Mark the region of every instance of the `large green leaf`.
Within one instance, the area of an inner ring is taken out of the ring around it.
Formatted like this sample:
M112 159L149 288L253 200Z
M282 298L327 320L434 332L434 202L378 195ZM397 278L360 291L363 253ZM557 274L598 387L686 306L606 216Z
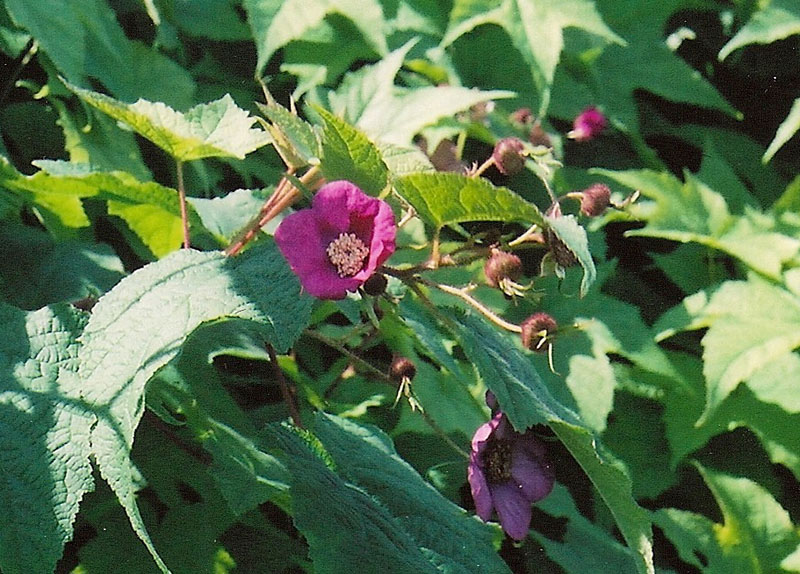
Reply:
M784 572L780 563L800 545L800 537L793 525L789 514L764 488L748 479L719 472L697 465L719 506L725 522L718 524L701 515L669 508L657 511L655 521L678 548L681 558L711 574L722 574L730 572ZM698 551L707 559L702 564L696 557Z
M179 357L154 376L147 389L148 406L172 422L178 415L194 437L212 457L214 462L208 469L230 510L237 516L268 500L283 503L283 495L288 488L288 475L285 468L272 456L259 449L255 428L250 419L226 390L220 373L213 363L215 358L224 355L263 361L263 369L272 369L257 326L239 319L223 319L203 325L188 337Z
M85 319L69 306L56 306L29 313L0 304L0 319L4 334L0 343L0 461L3 470L0 479L0 511L4 517L0 529L0 567L5 574L27 574L33 572L52 572L62 553L64 544L72 538L73 525L82 497L93 488L90 462L90 431L93 419L81 400L82 382L75 374L79 346L77 340Z
M597 437L580 419L576 414L556 400L544 384L528 358L504 336L482 319L471 314L449 313L455 334L467 357L473 362L485 383L494 393L500 406L516 429L521 430L538 423L549 425L586 473L609 508L628 545L635 554L637 567L640 573L653 573L652 538L648 514L637 505L631 493L631 481L623 465L608 452Z
M760 9L755 12L747 23L738 31L736 35L721 48L718 56L720 60L724 60L733 52L741 47L756 43L761 44L767 44L784 39L790 36L800 34L800 6L794 0L770 0L758 4Z
M25 0L9 0L5 5L15 22L29 31L58 69L69 81L79 85L89 85L91 77L99 80L120 99L132 101L140 97L164 102L182 108L191 106L195 84L188 72L156 50L127 38L114 13L105 0L44 0L33 2Z
M156 257L161 257L181 246L182 240L182 225L177 191L154 182L141 181L125 171L103 172L97 171L90 165L58 161L41 160L34 163L43 170L29 179L36 182L42 194L63 188L76 190L85 196L90 195L108 201L108 213L122 218ZM195 211L190 207L188 211L189 226L198 235L205 233L204 226Z
M382 159L378 148L361 132L322 108L315 108L316 112L322 117L324 124L322 143L322 151L323 157L322 170L328 180L346 179L354 183L366 193L370 195L377 195L384 190L388 182L388 170Z
M773 463L786 466L796 478L800 478L800 435L796 430L800 424L800 413L790 414L777 405L762 401L754 394L749 385L738 387L700 427L695 424L705 408L705 387L702 375L702 363L696 358L673 354L672 363L680 367L686 387L667 394L664 401L666 408L663 418L670 447L671 466L675 467L688 455L700 448L713 437L745 426L757 436ZM788 379L783 385L797 384L798 371L781 373Z
M491 530L441 495L396 453L389 438L375 427L363 427L333 415L318 414L313 429L330 458L329 467L295 435L284 429L268 429L267 440L277 440L288 455L287 464L293 476L291 491L295 523L309 542L311 556L318 571L334 574L351 572L355 568L370 572L389 570L396 573L447 572L468 574L473 572L504 573L509 571L494 549Z
M707 402L700 424L711 415L738 385L756 375L753 391L763 394L765 400L777 403L790 412L797 412L796 394L798 389L796 382L790 378L774 386L782 378L779 370L774 373L760 371L786 359L800 344L800 331L796 328L800 320L800 299L792 293L764 281L752 279L748 281L728 281L712 293L700 292L686 299L681 305L662 317L654 327L662 339L678 330L708 328L702 340ZM781 363L784 368L791 368L790 364Z
M737 115L736 111L704 77L668 48L663 38L663 32L673 14L683 9L693 8L699 4L696 0L666 0L657 4L642 2L638 0L597 0L596 4L604 20L626 41L626 45L609 44L598 57L591 50L577 55L581 63L558 67L555 74L551 114L570 121L589 105L600 105L612 125L627 132L642 146L646 145L640 134L640 115L636 92L643 90L672 101L720 110L731 115ZM653 155L648 160L658 161Z
M154 102L140 99L131 105L96 92L69 86L81 99L113 118L123 123L164 150L177 161L187 161L210 157L226 157L242 159L249 153L270 142L268 134L262 130L253 128L256 119L237 106L229 94L218 100L195 106L183 114L161 102Z
M539 114L544 114L549 105L551 87L564 44L564 29L570 27L579 28L610 42L625 44L624 40L614 33L605 23L596 9L593 1L583 0L556 1L552 0L504 0L500 2L493 0L456 0L450 15L450 24L441 44L446 46L452 44L456 39L482 25L493 24L500 26L505 30L529 67L540 96Z
M346 121L362 130L376 142L406 146L411 144L414 136L424 128L444 118L448 118L475 105L489 100L510 97L515 94L505 91L482 91L456 86L429 86L405 88L395 85L395 78L414 43L410 42L393 52L376 64L364 68L346 78L335 92L330 92L327 97L327 106L334 114L342 116Z
M0 293L4 301L25 309L37 309L56 302L72 302L88 297L97 297L112 288L125 274L122 263L109 246L100 243L93 244L71 240L56 243L46 232L36 228L19 225L0 224L0 241L9 252L16 253L14 257L3 258L0 262Z
M687 173L685 184L668 173L645 170L635 170L620 172L605 170L592 170L640 192L643 196L653 199L654 203L643 203L633 208L633 213L648 222L644 228L629 232L629 235L659 237L681 242L696 242L725 252L739 259L749 267L769 277L779 280L783 266L794 259L800 249L800 240L776 231L778 225L772 216L759 214L751 210L743 216L732 216L723 196Z
M568 491L564 486L556 484L550 494L537 504L537 508L558 519L566 519L565 533L556 540L552 540L533 529L532 533L545 550L548 556L563 568L567 574L584 574L588 572L616 572L622 574L636 571L636 561L630 549L625 547L597 525L586 519L577 509Z
M262 326L261 336L280 352L285 351L304 327L310 315L311 299L300 292L299 284L272 242L265 242L236 259L226 258L219 252L205 253L182 250L139 270L126 278L98 302L81 336L79 374L85 399L99 415L91 436L93 452L101 473L112 488L127 512L133 528L156 556L135 502L133 472L129 454L135 430L142 415L144 386L153 374L175 356L188 335L203 322L225 316L235 316L255 321Z
M244 5L255 40L258 53L258 62L256 68L256 76L260 76L274 53L291 42L302 38L307 33L318 27L326 16L333 14L341 15L350 20L363 36L364 41L381 56L388 51L383 33L385 23L381 3L375 0L290 0L286 1L264 0L245 0Z
M471 221L516 221L529 225L535 223L544 224L543 216L535 205L528 202L506 187L497 187L482 178L472 178L460 174L440 172L411 174L397 178L394 182L396 192L412 205L420 217L428 223L438 228L450 224Z

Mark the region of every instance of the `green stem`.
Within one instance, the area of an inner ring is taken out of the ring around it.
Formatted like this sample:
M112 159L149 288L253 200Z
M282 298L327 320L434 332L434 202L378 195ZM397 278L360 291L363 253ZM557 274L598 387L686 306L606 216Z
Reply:
M179 160L176 160L176 170L178 191L183 234L183 249L189 249L190 247L189 224L188 219L186 195L183 172L183 161Z

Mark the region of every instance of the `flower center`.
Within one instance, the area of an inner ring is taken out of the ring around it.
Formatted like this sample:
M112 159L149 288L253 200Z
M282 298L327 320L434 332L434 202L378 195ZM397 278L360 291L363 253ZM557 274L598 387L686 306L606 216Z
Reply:
M507 482L511 480L512 452L511 442L503 439L493 439L487 444L483 453L483 460L486 478L488 482L494 484Z
M335 266L340 277L351 277L358 273L363 268L365 259L369 256L369 248L353 233L342 233L327 246L326 253L330 262Z

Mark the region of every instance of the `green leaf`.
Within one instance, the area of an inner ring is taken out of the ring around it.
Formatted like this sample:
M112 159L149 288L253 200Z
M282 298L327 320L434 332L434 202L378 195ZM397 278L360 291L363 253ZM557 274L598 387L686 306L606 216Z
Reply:
M90 86L90 79L95 78L120 99L132 101L140 97L168 103L181 108L191 106L195 84L189 73L164 55L140 43L129 40L117 20L117 16L105 0L44 0L33 2L22 0L10 0L4 4L17 25L28 30L57 68L71 83Z
M59 114L59 124L63 130L65 141L65 149L69 153L70 163L91 165L99 171L125 171L140 180L147 181L152 179L152 174L145 165L138 147L135 134L120 128L116 121L97 110L92 110L87 123L84 127L82 119L78 119L60 99L53 98L51 102Z
M365 571L385 571L389 563L393 572L404 573L444 571L467 574L472 572L505 573L509 570L493 548L491 528L468 516L461 508L444 498L396 453L389 438L377 428L360 426L341 418L319 413L315 419L314 431L335 465L335 471L331 470L296 437L284 429L270 429L269 436L277 440L289 456L287 463L293 475L291 490L296 524L308 540L315 569L333 574L349 572L355 567ZM325 498L318 495L322 491L326 493ZM326 520L318 520L322 513Z
M412 205L422 219L437 228L447 225L470 221L515 221L529 225L534 223L543 224L544 218L535 205L528 202L506 187L496 187L486 180L479 178L471 178L460 174L440 172L433 173L417 173L397 178L394 183L397 193Z
M784 265L794 259L800 249L800 241L785 234L773 230L778 226L773 217L748 210L745 216L732 216L729 212L725 199L718 193L688 174L686 183L682 183L670 174L645 170L635 170L619 172L598 169L592 171L610 178L633 189L637 189L645 196L653 199L654 203L641 202L631 212L648 222L645 228L628 232L629 235L659 237L681 242L696 242L720 250L737 258L756 271L774 279L779 279Z
M351 181L369 195L378 195L388 184L388 170L382 159L378 148L362 133L326 110L317 107L313 109L322 117L324 124L322 143L322 170L328 181L343 179Z
M165 151L177 161L189 161L209 157L228 157L242 159L249 153L270 142L268 134L262 130L251 128L257 120L236 105L229 94L215 101L195 106L185 113L179 112L162 103L140 99L133 104L127 104L99 93L73 86L69 86L82 100L124 124Z
M328 14L337 14L349 19L362 35L364 40L381 56L388 51L383 33L385 22L381 4L374 0L290 0L283 2L276 2L272 0L245 0L244 5L256 44L258 55L258 62L256 68L256 76L260 76L274 53L291 42L302 38L310 31L318 27Z
M237 11L238 6L227 0L205 0L201 2L196 2L192 0L176 0L172 5L174 23L181 31L196 37L201 37L213 40L230 42L239 41L252 41L250 30Z
M716 524L702 516L673 509L663 509L656 512L655 521L675 543L683 559L709 573L744 572L781 572L781 562L795 550L800 542L800 537L793 525L790 516L764 488L748 479L715 471L697 464L698 468L720 507L724 520L723 524ZM693 554L699 550L707 559L707 564L700 564Z
M65 305L27 313L3 304L0 308L0 319L4 334L0 343L0 447L3 473L0 482L0 511L4 517L0 529L0 568L6 574L25 574L33 572L52 572L61 556L64 544L72 538L73 525L82 497L94 487L89 460L92 415L86 411L80 398L82 382L75 374L78 346L77 339L84 322L83 316Z
M313 163L317 163L321 154L319 136L315 127L277 103L271 102L265 105L257 103L259 109L271 122L267 127L276 149L288 167L300 168Z
M75 241L54 242L43 230L26 226L8 224L0 227L0 242L9 253L15 253L14 257L3 258L0 262L0 290L3 300L25 309L37 309L56 302L70 302L101 295L113 287L125 274L122 263L109 246Z
M691 0L666 0L656 5L635 0L597 0L596 4L605 21L625 40L626 45L614 43L605 47L600 55L596 56L590 52L577 56L588 63L572 66L559 66L556 70L554 83L551 114L570 121L589 105L600 105L612 126L631 135L639 146L647 146L640 134L640 105L635 93L646 91L671 101L720 110L735 117L738 113L703 76L667 47L662 34L673 14L692 5ZM659 161L654 155L645 159Z
M56 186L72 186L79 190L93 190L92 195L108 201L108 213L122 218L156 257L161 257L179 248L182 242L182 225L177 191L154 182L143 182L124 171L104 172L95 171L93 166L60 161L39 160L34 164L42 169L41 180L43 190ZM206 232L196 212L190 208L188 215L189 224L197 236Z
M223 197L215 197L210 199L193 197L187 197L187 201L195 211L202 222L202 226L206 229L222 243L227 244L253 219L254 214L258 213L265 201L261 194L251 190L239 189L227 194ZM272 220L271 224L275 224L277 220ZM265 228L270 229L270 224Z
M144 386L154 373L176 355L188 335L203 322L225 316L234 316L255 321L262 326L261 335L281 353L292 344L310 317L311 298L301 294L299 284L272 242L263 242L236 259L227 258L219 252L204 253L182 250L137 271L123 280L96 305L81 338L79 373L85 398L95 411L103 413L92 430L92 447L100 472L115 492L126 511L134 529L159 561L139 514L134 494L133 471L129 455L135 429L142 415Z
M165 415L162 409L179 414L194 436L212 456L214 461L209 470L231 511L237 516L270 499L280 504L288 487L288 474L282 464L273 457L259 449L255 428L250 419L226 390L219 372L213 365L214 359L222 355L263 360L264 369L272 369L256 325L237 319L222 319L201 326L188 337L177 360L156 374L147 387L148 406Z
M584 297L596 278L596 269L588 245L588 240L585 229L579 224L573 215L556 217L546 216L545 224L577 259L583 269L583 276L580 289L580 296Z
M374 142L404 146L411 145L414 136L424 128L444 118L448 118L477 104L494 99L513 97L513 93L505 91L482 91L455 86L427 86L411 88L402 88L394 84L395 77L401 69L405 57L414 44L412 40L376 64L364 68L344 79L337 91L328 93L326 107L349 123L364 131Z
M629 547L635 552L638 571L653 574L652 539L648 514L637 505L631 494L631 481L623 466L607 451L594 433L590 431L575 413L556 401L535 370L531 362L517 347L510 344L506 336L501 335L484 320L469 314L453 312L447 315L452 319L452 327L466 355L476 367L483 380L496 396L501 409L505 412L515 429L521 430L538 423L549 425L589 477L610 510Z
M800 321L800 299L784 290L766 283L765 282L726 282L711 298L700 318L711 324L703 339L704 374L707 381L707 403L703 418L707 418L734 389L739 383L748 379L758 371L800 346L800 331L796 328Z
M773 140L769 145L763 156L762 160L765 164L770 161L781 147L791 139L800 129L800 98L793 101L794 102L788 115L780 125Z
M90 223L81 203L81 198L95 195L98 191L90 186L77 184L71 182L52 179L42 171L30 176L26 176L17 171L11 163L4 157L0 155L0 186L16 195L39 211L48 230L57 232L62 228L71 228L86 227Z
M800 7L792 0L771 0L760 4L760 9L756 11L747 23L738 31L736 35L723 46L718 55L720 61L724 60L734 51L744 46L756 43L763 44L769 44L786 38L790 36L800 34Z
M588 572L617 572L622 573L636 571L636 561L631 550L623 546L605 531L585 518L577 509L566 487L556 483L551 493L544 499L537 503L537 508L556 518L567 520L564 534L557 540L551 540L533 528L532 534L545 550L548 556L564 569L567 574L584 574Z
M456 0L451 13L449 27L442 41L443 46L451 45L456 39L482 25L493 24L500 26L505 30L529 67L540 98L539 113L543 116L549 105L551 86L564 44L564 29L570 27L579 28L606 40L624 45L625 41L617 35L604 23L593 2L586 0L571 0L567 2L557 2L550 0L504 0L499 3L494 0Z
M785 465L796 477L800 479L800 436L796 430L800 424L800 414L790 414L775 404L769 404L758 399L749 386L740 386L728 397L703 425L696 427L695 423L705 408L705 387L702 375L702 364L697 358L674 354L672 358L673 363L680 368L688 388L668 393L664 400L666 408L663 419L666 426L666 435L670 445L671 463L673 467L680 463L687 455L702 447L710 438L745 426L757 436L773 463ZM790 378L789 384L797 379ZM796 376L790 372L789 377Z

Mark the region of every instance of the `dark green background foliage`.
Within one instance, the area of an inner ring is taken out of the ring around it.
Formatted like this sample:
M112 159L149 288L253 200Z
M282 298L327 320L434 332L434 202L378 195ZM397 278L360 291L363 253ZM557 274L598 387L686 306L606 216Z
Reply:
M796 0L96 0L0 0L0 304L0 571L4 574L399 572L800 573L800 143L800 3ZM386 293L319 302L305 294L270 237L280 216L233 258L222 251L255 216L289 168L306 206L316 172L327 180L348 179L391 204L402 226ZM476 520L465 474L471 435L490 415L483 396L489 388L518 432L530 428L546 443L557 485L534 509L530 535L515 545L498 526ZM487 285L482 261L497 243L521 256L524 274L513 298ZM560 326L548 355L524 349L513 327L538 310L552 314ZM525 170L508 176L483 163L504 136L529 141ZM581 215L571 194L595 183L608 184L614 206L595 219ZM587 142L567 138L573 119L588 106L597 106L609 121L604 133ZM386 374L396 354L417 365L407 398ZM283 384L291 387L305 428L293 427ZM544 237L576 259L566 270L555 263ZM561 217L551 211L551 192L560 199ZM531 242L512 241L534 225ZM181 249L187 224L193 249ZM440 268L422 265L438 252ZM178 191L189 195L185 215ZM529 108L527 122L512 113Z

